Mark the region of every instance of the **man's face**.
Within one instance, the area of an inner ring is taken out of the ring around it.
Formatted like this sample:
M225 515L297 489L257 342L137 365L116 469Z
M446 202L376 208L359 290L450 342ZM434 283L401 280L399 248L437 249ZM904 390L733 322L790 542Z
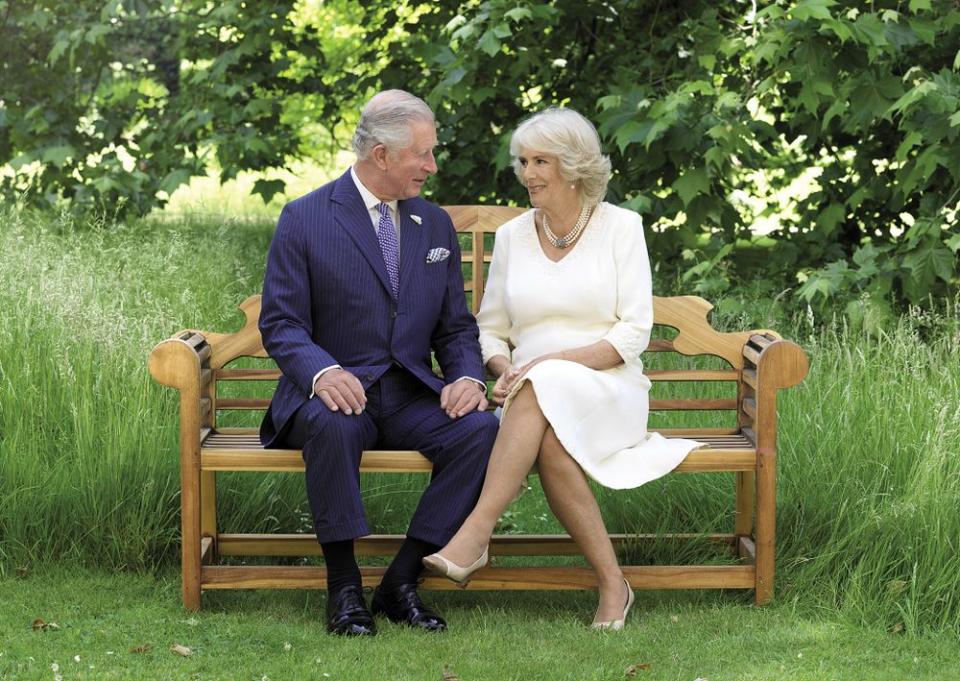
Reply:
M436 131L433 124L424 120L415 120L411 125L411 144L407 148L394 151L388 151L384 159L386 166L384 177L385 190L390 194L386 199L408 199L418 196L426 179L437 172L437 166L434 158L433 151L437 143Z

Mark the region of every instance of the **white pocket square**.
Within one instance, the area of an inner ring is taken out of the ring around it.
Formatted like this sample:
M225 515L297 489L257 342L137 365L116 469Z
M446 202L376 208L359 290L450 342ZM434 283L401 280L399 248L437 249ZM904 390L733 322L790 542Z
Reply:
M450 256L450 252L447 248L437 247L429 250L426 256L425 264L433 264L445 260Z

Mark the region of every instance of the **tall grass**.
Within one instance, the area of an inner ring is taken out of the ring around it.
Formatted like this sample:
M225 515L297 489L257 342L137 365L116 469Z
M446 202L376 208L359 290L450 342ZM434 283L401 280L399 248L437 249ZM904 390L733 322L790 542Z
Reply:
M773 326L801 342L811 359L811 371L802 384L779 395L777 597L806 606L841 612L860 623L881 623L893 631L960 630L960 320L960 300L951 305L941 304L938 312L911 310L885 331L871 335L851 332L842 321L810 324L804 317L797 321L756 319L742 327ZM674 475L627 493L599 490L608 522L635 531L729 531L733 523L733 476ZM655 550L653 560L670 559L670 546Z
M221 223L163 225L144 221L128 225L78 224L68 215L54 217L5 209L0 216L0 307L3 311L0 340L0 557L17 565L60 557L118 566L151 567L171 555L176 543L179 481L175 434L176 406L173 395L150 380L145 360L152 345L183 327L208 325L230 328L239 324L235 303L260 285L265 250L270 238L270 226Z
M0 209L0 545L0 570L54 560L121 568L149 569L172 562L177 552L179 491L175 393L152 382L145 367L152 345L182 328L234 330L243 322L236 303L260 288L272 223L208 219L76 224L70 217L32 214L9 207ZM800 341L812 359L811 373L801 385L781 394L778 509L778 597L803 608L837 610L853 620L916 633L932 630L960 632L960 331L956 307L908 314L882 333L870 336L854 333L839 323L787 319L779 305L766 299L753 306L753 314L716 322L733 328L772 327ZM611 531L728 531L732 524L732 475L674 475L634 491L597 490ZM222 526L228 530L296 531L310 528L301 475L222 475L219 505ZM417 496L420 477L370 476L364 492L375 531L402 531ZM559 530L537 490L522 497L503 520L501 529L546 532ZM649 561L684 560L674 547L665 544L646 556ZM656 425L670 425L669 417L654 417Z

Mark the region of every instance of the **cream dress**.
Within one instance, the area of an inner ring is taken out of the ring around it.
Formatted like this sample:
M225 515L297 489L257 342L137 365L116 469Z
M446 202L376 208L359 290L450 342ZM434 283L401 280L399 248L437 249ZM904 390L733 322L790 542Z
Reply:
M607 340L624 359L624 363L608 370L595 370L575 362L553 359L541 362L531 369L506 398L505 413L520 386L528 380L533 384L539 405L561 443L589 476L606 487L621 489L636 487L671 472L699 443L691 440L669 439L647 431L649 379L644 375L640 355L647 346L653 322L653 304L650 268L640 215L604 202L598 205L578 242L562 260L553 263L544 253L538 239L532 209L498 228L487 284L477 318L484 363L497 354L506 356L517 368L542 355Z

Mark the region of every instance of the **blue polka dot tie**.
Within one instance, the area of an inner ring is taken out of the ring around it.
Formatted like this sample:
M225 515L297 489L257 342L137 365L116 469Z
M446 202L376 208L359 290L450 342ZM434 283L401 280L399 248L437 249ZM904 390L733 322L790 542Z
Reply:
M380 215L378 230L378 239L385 262L394 297L398 297L399 283L399 253L396 229L390 214L389 208L386 203L379 203L378 208Z

